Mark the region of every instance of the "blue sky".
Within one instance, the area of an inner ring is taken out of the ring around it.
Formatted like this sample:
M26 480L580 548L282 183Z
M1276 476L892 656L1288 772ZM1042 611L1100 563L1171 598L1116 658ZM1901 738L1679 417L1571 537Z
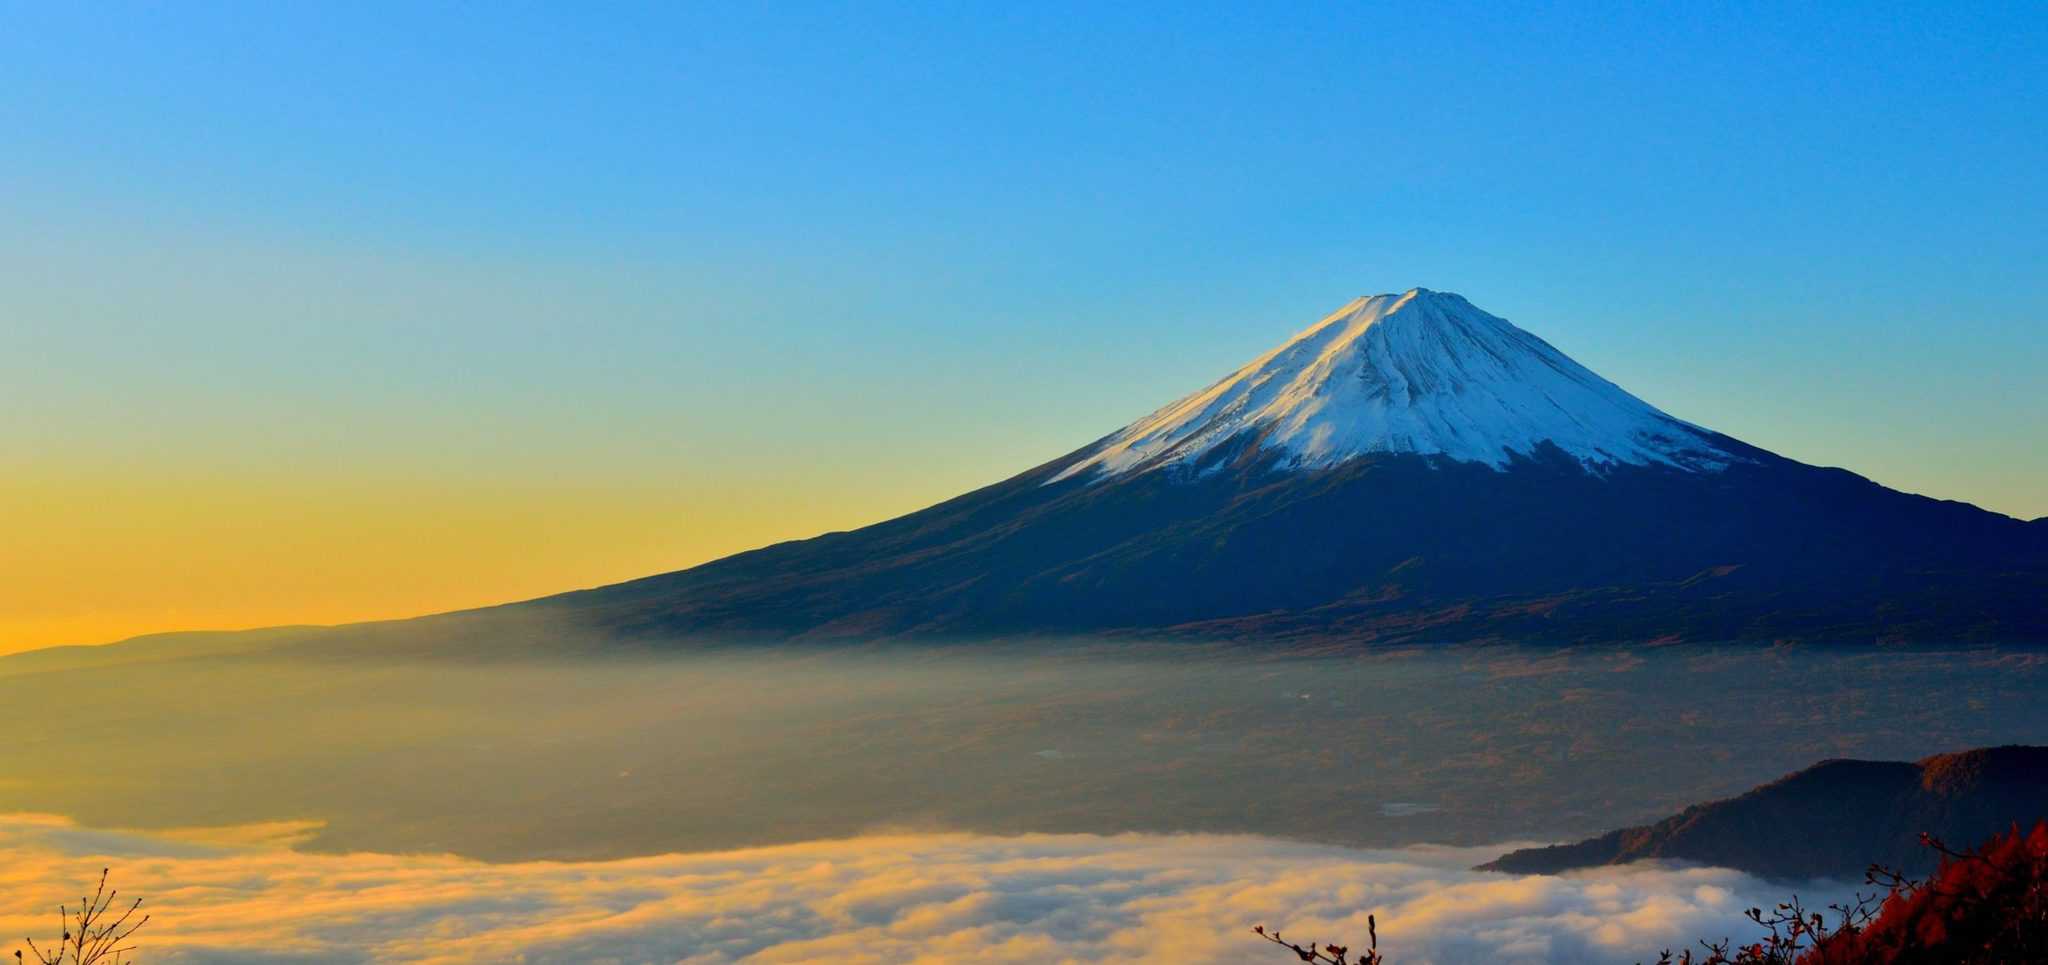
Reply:
M473 592L493 600L567 577L589 582L902 512L1055 456L1213 379L1355 295L1421 285L1466 294L1667 410L1785 454L2026 517L2048 514L2048 19L2042 4L1515 6L1031 5L203 4L15 5L0 41L0 249L15 276L0 289L1 469L56 479L117 475L147 504L171 478L200 488L228 478L443 494L523 487L684 520L620 559L588 546L582 568Z

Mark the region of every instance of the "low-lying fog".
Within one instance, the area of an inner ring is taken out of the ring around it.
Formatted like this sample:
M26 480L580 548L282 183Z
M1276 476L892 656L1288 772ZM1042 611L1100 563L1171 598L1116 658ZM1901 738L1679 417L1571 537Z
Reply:
M1755 938L1740 909L1781 901L1785 889L1726 869L1630 866L1557 877L1520 877L1470 871L1491 849L1357 850L1248 836L885 834L749 849L585 862L484 863L447 855L305 854L277 846L294 829L274 826L205 835L94 831L52 817L0 815L0 935L32 934L48 927L48 907L28 896L64 895L111 865L124 894L144 894L156 919L140 939L144 960L161 965L244 963L601 963L925 965L967 961L1029 965L1169 961L1182 965L1230 965L1295 958L1259 944L1249 926L1267 923L1297 941L1361 941L1376 914L1381 948L1399 965L1586 962L1626 965L1707 936ZM1847 896L1842 886L1808 883L1799 894L1818 905Z
M365 644L325 647L316 633L303 643L171 659L207 640L139 646L121 663L81 653L0 660L10 739L0 743L0 811L60 814L89 827L147 829L285 821L319 822L307 850L449 853L482 860L589 859L797 842L883 831L1066 832L1179 831L1246 833L1365 847L1568 838L1650 819L1696 801L1726 795L1827 757L1909 758L1989 743L2048 742L2047 659L2030 652L1992 649L1852 651L1754 646L1599 649L1462 648L1323 657L1129 643L604 652L565 657L451 657Z

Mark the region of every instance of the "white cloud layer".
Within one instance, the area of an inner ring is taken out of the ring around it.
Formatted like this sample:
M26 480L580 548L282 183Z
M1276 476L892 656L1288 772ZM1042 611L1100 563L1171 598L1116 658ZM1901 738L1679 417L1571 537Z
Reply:
M1776 902L1783 890L1728 870L1641 867L1565 877L1518 877L1465 871L1501 849L1353 850L1238 836L914 834L600 862L489 864L451 856L307 855L286 849L297 827L281 824L210 835L95 831L44 815L0 815L0 936L43 935L55 926L54 905L109 865L123 893L142 896L155 917L140 936L144 962L507 962L860 963L1169 961L1179 963L1279 962L1291 956L1256 941L1247 928L1260 922L1297 938L1364 944L1366 914L1378 913L1382 948L1396 965L1438 962L1636 962L1701 936L1741 935L1741 909Z

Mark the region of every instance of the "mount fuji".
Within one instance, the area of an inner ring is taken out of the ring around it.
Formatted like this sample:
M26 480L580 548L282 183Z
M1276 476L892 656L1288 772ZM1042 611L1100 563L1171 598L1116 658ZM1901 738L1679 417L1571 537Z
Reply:
M1844 470L1808 466L1668 415L1583 367L1538 337L1451 294L1419 289L1356 299L1228 376L1081 449L991 486L885 523L743 553L687 570L516 605L630 637L812 640L1114 633L1344 644L1460 640L2048 640L2048 521L2024 522L1964 504L1895 492Z

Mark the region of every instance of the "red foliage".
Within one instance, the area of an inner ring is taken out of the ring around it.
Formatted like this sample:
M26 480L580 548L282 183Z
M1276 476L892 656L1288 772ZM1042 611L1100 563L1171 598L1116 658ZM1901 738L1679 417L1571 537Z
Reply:
M1846 929L1830 935L1798 960L1804 965L1890 965L1894 963L2048 963L2048 820L2024 835L2017 826L1969 853L1950 852L1937 841L1928 841L1945 855L1939 872L1921 885L1893 890L1875 919L1859 928Z

